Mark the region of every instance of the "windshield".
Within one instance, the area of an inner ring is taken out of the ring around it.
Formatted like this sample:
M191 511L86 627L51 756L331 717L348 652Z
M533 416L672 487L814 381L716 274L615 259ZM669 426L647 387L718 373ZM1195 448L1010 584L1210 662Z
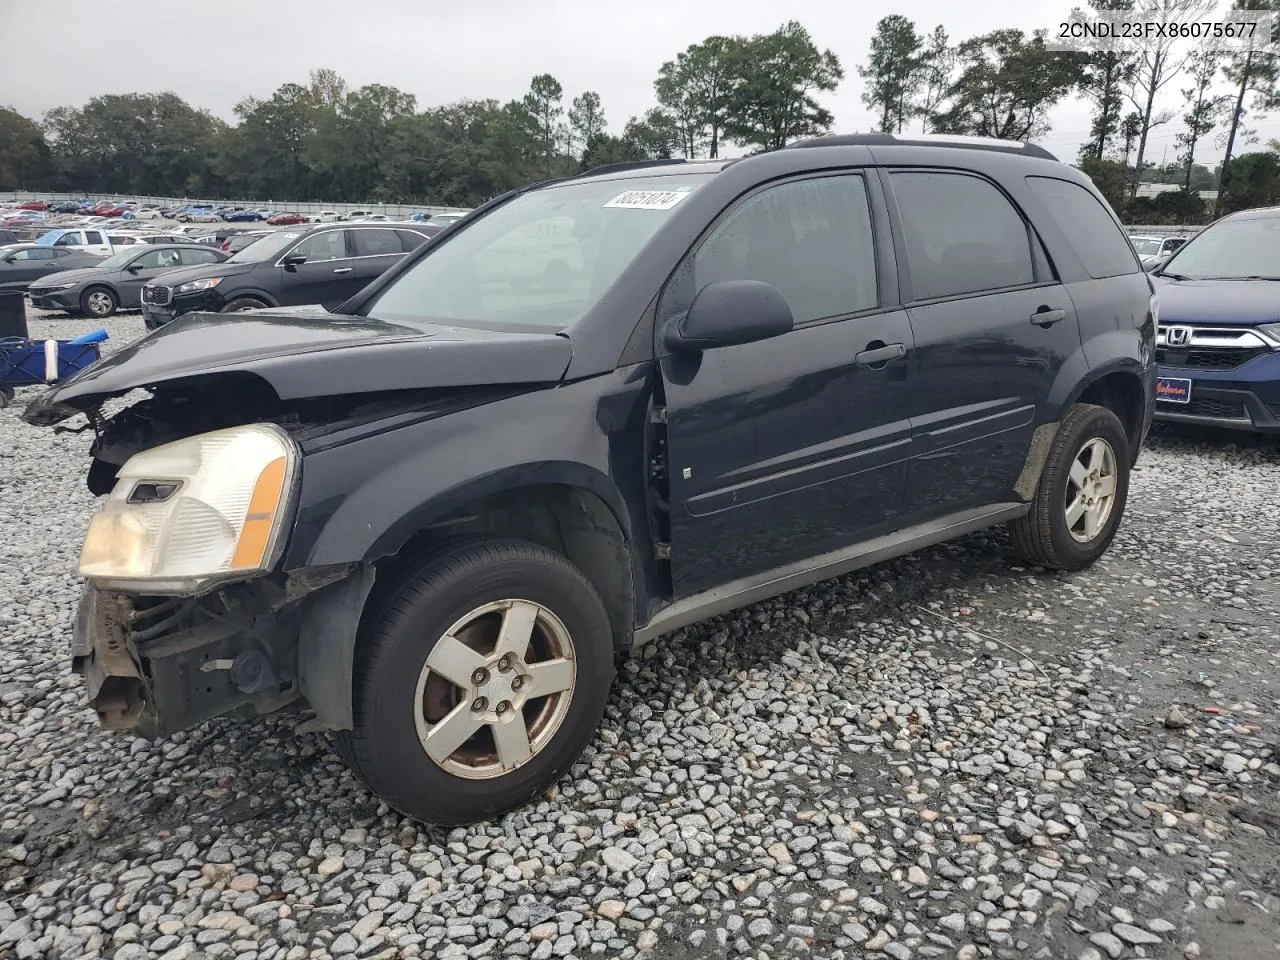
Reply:
M1144 238L1130 237L1131 242L1140 256L1150 256L1159 255L1161 248L1161 241L1156 238Z
M510 329L562 328L577 320L595 305L677 206L713 174L682 174L677 177L653 177L563 184L523 194L494 209L424 256L364 308L366 316L397 321L443 321Z
M1254 277L1280 280L1280 218L1251 218L1222 221L1206 229L1179 249L1160 272L1189 279L1232 279Z
M94 264L93 267L108 270L121 270L136 257L139 255L137 249L130 249L107 257Z
M247 263L262 262L275 257L301 235L296 232L278 232L262 237L226 260L227 263Z

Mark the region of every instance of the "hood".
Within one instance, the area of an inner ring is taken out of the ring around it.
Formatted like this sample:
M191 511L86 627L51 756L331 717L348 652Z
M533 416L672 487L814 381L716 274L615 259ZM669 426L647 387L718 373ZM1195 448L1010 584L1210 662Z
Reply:
M1234 326L1251 326L1280 320L1280 281L1260 280L1193 280L1179 281L1152 275L1160 303L1159 317L1161 325L1188 324Z
M181 317L82 370L31 402L22 418L35 425L52 425L136 388L153 387L198 376L244 373L260 376L282 400L434 388L557 382L572 358L572 343L560 334L508 334L425 323L410 325L368 318L331 314L315 306L230 314L191 313Z
M41 289L70 283L77 284L96 279L102 279L114 275L115 271L105 271L95 267L84 267L47 274L32 282L32 289Z
M237 276L250 272L259 263L229 263L224 262L171 269L148 281L146 285L175 287L187 282L204 278Z

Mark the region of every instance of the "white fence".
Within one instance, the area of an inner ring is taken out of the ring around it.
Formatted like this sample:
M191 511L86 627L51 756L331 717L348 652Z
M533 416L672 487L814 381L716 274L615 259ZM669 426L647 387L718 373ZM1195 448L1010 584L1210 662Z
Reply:
M1126 230L1130 235L1147 236L1192 236L1204 229L1204 225L1191 225L1181 226L1164 224L1166 225L1126 225Z
M388 216L393 219L404 219L419 212L429 215L467 213L469 208L430 205L374 204L277 201L269 199L240 200L97 194L94 199L117 201L135 201L140 204L152 203L163 207L181 204L201 203L216 206L231 206L251 209L266 207L276 210L312 214L330 211L346 214L356 210ZM85 194L13 192L0 194L0 206L13 205L28 201L37 200L53 203L80 200Z

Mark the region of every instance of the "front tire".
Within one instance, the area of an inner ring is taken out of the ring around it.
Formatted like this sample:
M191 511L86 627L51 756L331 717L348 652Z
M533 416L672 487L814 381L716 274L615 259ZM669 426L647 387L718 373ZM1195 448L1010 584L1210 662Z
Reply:
M354 680L354 729L339 735L339 751L375 794L409 817L445 826L467 825L505 813L547 790L566 772L590 741L603 714L614 675L614 646L611 626L601 597L584 574L564 557L538 545L516 539L458 543L402 582L373 614L362 634Z
M241 297L233 300L224 307L220 312L225 313L244 312L246 311L266 308L268 305L264 302L255 298L249 297Z
M1130 473L1130 443L1120 419L1109 409L1088 404L1074 404L1068 411L1057 431L1028 514L1009 523L1011 543L1016 553L1027 561L1049 569L1074 571L1089 567L1108 549L1117 531L1126 504Z
M118 307L118 298L109 288L99 286L89 288L82 293L80 300L81 312L94 319L106 319L115 313Z

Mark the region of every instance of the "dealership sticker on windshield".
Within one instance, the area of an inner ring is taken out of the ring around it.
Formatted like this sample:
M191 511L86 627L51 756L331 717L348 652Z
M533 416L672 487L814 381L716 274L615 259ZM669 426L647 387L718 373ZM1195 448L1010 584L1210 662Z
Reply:
M607 208L643 209L663 211L671 209L688 195L690 191L664 191L638 190L622 193L604 205Z

